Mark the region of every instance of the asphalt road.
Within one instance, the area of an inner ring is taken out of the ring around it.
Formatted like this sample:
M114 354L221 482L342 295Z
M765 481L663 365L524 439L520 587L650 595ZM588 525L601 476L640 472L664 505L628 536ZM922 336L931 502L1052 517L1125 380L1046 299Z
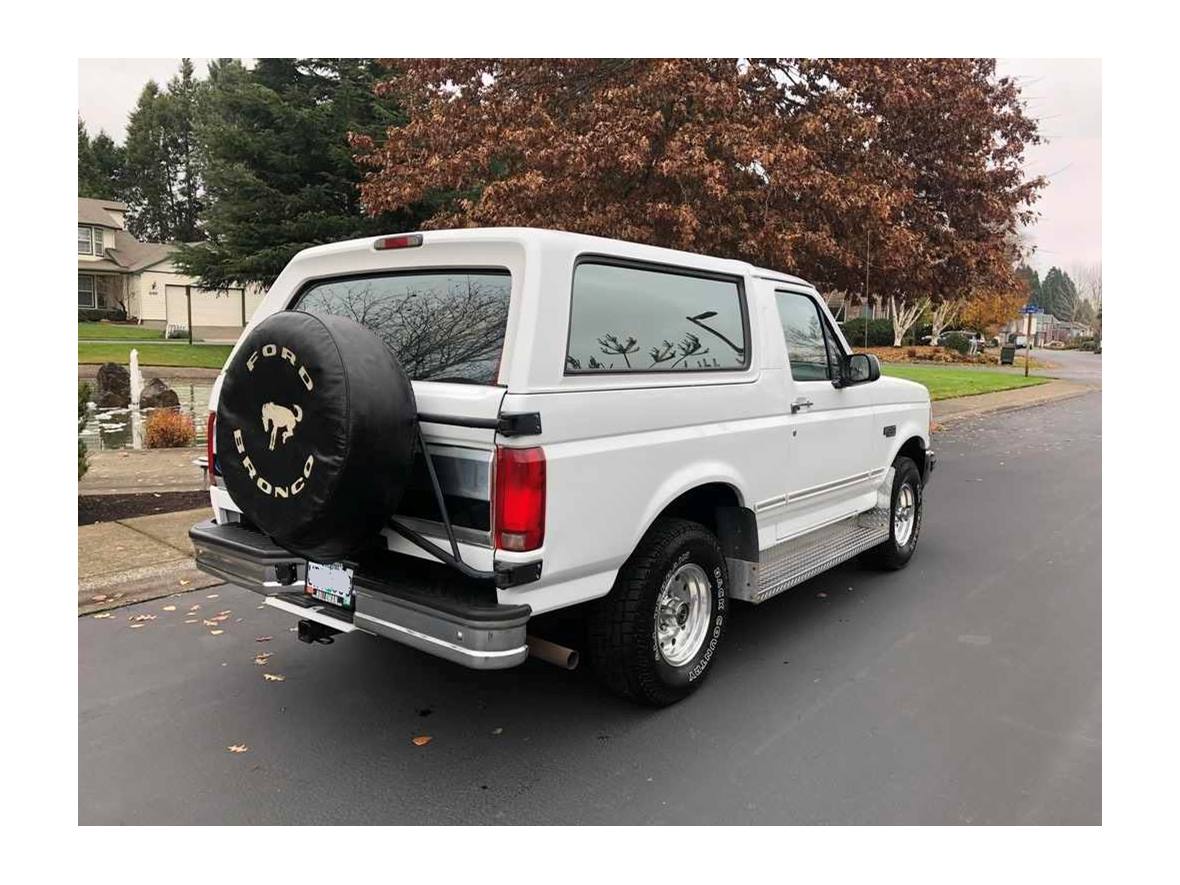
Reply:
M475 673L375 638L346 637L327 647L298 644L291 620L235 588L201 591L79 620L79 814L81 823L523 823L750 823L1092 824L1101 822L1100 392L1055 404L962 423L936 436L941 462L928 494L921 543L908 569L888 575L843 566L757 608L737 606L713 676L694 697L660 712L637 708L602 692L585 672L567 673L534 661L504 673ZM201 623L184 623L193 604L204 616L231 609L217 636ZM259 650L274 653L264 667L252 662ZM157 615L132 629L135 614Z

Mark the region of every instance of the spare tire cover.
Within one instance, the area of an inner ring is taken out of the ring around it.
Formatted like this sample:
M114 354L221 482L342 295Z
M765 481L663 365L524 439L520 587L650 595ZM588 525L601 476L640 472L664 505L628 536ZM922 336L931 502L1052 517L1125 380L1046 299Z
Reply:
M246 518L286 549L316 561L335 562L371 543L400 500L409 475L416 442L416 408L411 384L393 353L369 329L347 318L284 310L263 320L249 332L227 367L218 400L216 428L217 460L227 489Z

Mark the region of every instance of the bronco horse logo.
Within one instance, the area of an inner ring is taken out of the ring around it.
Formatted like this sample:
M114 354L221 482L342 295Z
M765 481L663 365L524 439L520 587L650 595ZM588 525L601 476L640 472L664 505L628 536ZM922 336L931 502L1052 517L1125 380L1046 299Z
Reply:
M276 404L271 401L262 406L262 422L264 430L268 430L270 434L269 448L272 452L275 448L278 432L281 428L283 432L281 442L285 444L294 434L296 425L302 420L303 412L300 406L296 404L290 409Z

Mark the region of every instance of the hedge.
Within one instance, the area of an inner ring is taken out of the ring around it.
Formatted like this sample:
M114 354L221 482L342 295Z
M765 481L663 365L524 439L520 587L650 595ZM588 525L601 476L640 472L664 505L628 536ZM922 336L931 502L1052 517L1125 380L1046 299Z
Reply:
M79 321L90 322L96 322L104 320L121 321L126 321L127 317L126 312L120 308L79 308L78 313L78 317Z
M886 318L868 320L868 346L893 346L893 325L891 320ZM840 324L845 337L849 343L854 348L865 345L865 318L855 318Z

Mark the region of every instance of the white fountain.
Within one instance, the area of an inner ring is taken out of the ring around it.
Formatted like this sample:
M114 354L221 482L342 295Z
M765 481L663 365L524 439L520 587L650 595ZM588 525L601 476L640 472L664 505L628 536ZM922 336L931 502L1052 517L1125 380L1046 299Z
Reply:
M130 364L129 368L130 384L130 407L138 410L139 404L140 393L143 387L142 377L140 372L138 360L138 350L133 348L130 352Z
M130 392L129 420L132 428L132 449L143 449L143 426L142 415L139 409L140 395L143 388L142 377L139 366L137 349L131 349L129 362Z

